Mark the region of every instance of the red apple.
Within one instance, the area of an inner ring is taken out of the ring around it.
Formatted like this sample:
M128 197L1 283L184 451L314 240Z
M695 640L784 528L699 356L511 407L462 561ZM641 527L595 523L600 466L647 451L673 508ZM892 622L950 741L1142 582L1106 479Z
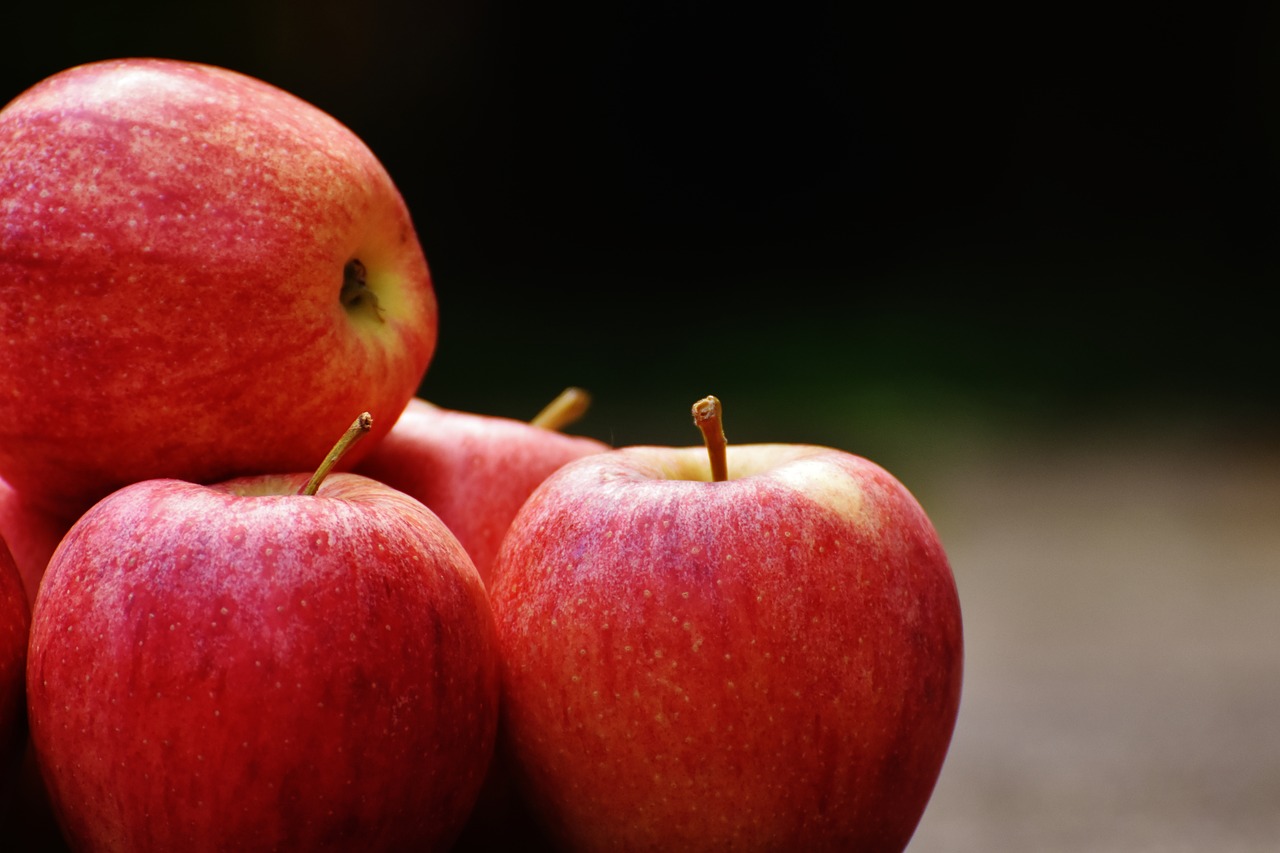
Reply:
M16 566L4 541L0 538L0 818L6 814L16 788L22 756L27 740L25 716L25 687L24 678L30 618L26 595Z
M956 719L962 679L962 629L956 585L942 546L923 509L902 484L882 468L849 452L816 446L771 444L717 447L714 413L706 448L624 447L567 464L538 487L514 520L498 557L490 589L502 656L504 739L531 804L554 836L573 850L777 850L902 851L917 825L940 772Z
M318 473L303 490L306 475L264 475L205 486L171 479L146 481L123 488L98 503L73 526L51 560L33 614L27 689L32 744L59 822L74 848L149 851L445 849L469 815L490 760L497 722L498 680L494 627L483 584L457 539L421 503L367 477Z
M355 470L410 494L433 510L459 539L482 575L487 580L503 534L526 498L548 475L569 461L609 448L596 439L557 432L566 421L549 415L531 423L508 418L470 413L438 407L418 397L411 401L389 433ZM584 395L579 389L568 389L570 395Z
M63 518L44 508L34 505L0 478L0 534L7 542L25 591L29 606L33 605L41 577L57 545L75 520Z
M379 417L375 441L415 393L435 349L438 312L429 273L409 212L386 170L359 137L320 109L267 83L224 69L180 61L124 59L78 66L53 75L17 96L0 113L0 382L0 475L31 500L65 514L77 514L116 487L156 476L207 482L242 475L311 469L356 411L369 409Z

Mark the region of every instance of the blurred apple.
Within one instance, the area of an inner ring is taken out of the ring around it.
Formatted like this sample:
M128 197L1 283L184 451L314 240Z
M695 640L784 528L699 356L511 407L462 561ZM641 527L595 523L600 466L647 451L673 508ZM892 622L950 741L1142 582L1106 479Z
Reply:
M375 441L415 393L436 347L437 308L428 268L407 208L386 170L357 135L315 106L262 81L224 69L180 61L132 58L71 67L29 88L0 110L0 329L0 475L33 502L72 517L115 488L147 478L172 477L201 482L266 472L310 470L355 412L369 409L379 418Z
M22 582L29 605L33 605L41 577L58 543L75 520L65 519L48 510L34 505L0 478L0 534L6 541Z
M33 614L27 682L31 739L55 815L74 849L152 850L446 850L473 806L491 757L499 709L495 631L483 583L457 539L421 503L374 480L348 473L314 475L264 475L205 486L169 479L145 481L123 488L98 503L71 528L50 562Z
M607 445L595 439L561 433L587 403L585 391L570 389L531 422L441 408L419 398L412 399L390 432L355 470L414 496L435 512L459 539L486 581L505 531L528 495L551 473L569 461L608 449Z
M714 397L695 407L708 434L705 448L627 447L572 461L545 480L518 513L501 548L490 584L502 658L503 739L531 807L557 841L573 850L707 850L902 851L918 824L943 764L956 718L962 681L961 613L954 579L936 532L912 494L886 470L846 451L805 445L765 444L725 447Z
M24 588L6 544L0 538L0 818L4 818L14 798L23 754L27 740L25 708L25 674L30 616Z

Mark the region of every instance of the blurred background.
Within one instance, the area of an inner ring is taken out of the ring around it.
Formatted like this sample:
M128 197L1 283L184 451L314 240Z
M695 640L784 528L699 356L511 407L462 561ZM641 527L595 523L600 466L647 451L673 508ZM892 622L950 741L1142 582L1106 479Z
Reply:
M575 430L615 443L698 443L687 408L708 392L724 400L729 441L815 442L842 447L881 462L920 496L948 546L966 614L966 693L952 751L911 851L1275 850L1280 824L1280 392L1274 299L1280 190L1280 16L1269 9L1182 12L1084 4L1053 12L964 5L948 10L806 1L774 6L696 2L518 4L509 0L262 0L199 4L65 1L6 10L0 102L71 64L132 54L219 63L277 84L331 112L365 139L396 179L413 213L440 298L440 344L421 393L441 405L526 419L567 384L587 387L596 402Z

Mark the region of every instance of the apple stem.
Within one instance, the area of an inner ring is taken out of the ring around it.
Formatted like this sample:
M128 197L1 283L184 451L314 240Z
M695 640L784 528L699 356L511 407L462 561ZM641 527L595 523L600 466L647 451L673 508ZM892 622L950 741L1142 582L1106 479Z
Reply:
M322 482L348 450L372 428L372 416L368 411L360 414L333 447L302 489L299 491L299 495L312 496L316 494Z
M585 414L591 402L591 396L584 390L577 387L568 387L542 409L529 423L534 426L555 431L560 430L577 421Z
M692 410L693 419L696 426L701 430L709 457L713 483L728 480L727 467L727 447L723 428L722 405L716 396L708 396L694 403Z

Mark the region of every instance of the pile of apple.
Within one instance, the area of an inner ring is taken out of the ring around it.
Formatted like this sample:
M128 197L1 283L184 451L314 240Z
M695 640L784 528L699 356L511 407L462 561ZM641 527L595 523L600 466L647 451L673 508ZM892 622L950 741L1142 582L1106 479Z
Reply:
M76 66L36 84L0 110L0 553L0 732L8 784L40 783L65 842L79 850L430 850L511 833L513 848L535 844L516 817L531 814L544 841L566 850L903 850L938 778L956 719L962 680L962 624L954 578L934 529L913 496L885 470L846 451L796 444L727 446L714 397L693 406L702 444L616 448L559 431L574 412L531 423L445 410L415 397L436 347L438 316L432 281L409 212L387 172L359 138L329 115L274 86L227 70L185 62L133 59ZM33 778L18 777L18 758L28 747Z

